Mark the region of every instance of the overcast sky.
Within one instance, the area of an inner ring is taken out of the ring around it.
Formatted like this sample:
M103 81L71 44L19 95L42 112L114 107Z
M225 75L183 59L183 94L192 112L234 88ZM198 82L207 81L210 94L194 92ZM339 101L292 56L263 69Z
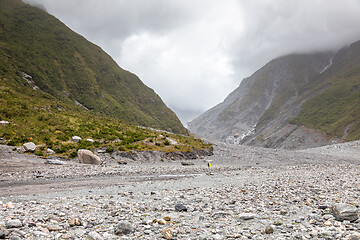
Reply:
M63 0L59 1L49 0L24 0L22 1L43 5L47 11L58 18L72 29L104 49L123 68L135 73L148 86L154 89L168 106L173 109L185 124L206 110L223 101L226 96L238 86L242 79L249 76L269 61L279 56L295 52L305 52L337 49L360 39L360 0L326 0L142 0Z

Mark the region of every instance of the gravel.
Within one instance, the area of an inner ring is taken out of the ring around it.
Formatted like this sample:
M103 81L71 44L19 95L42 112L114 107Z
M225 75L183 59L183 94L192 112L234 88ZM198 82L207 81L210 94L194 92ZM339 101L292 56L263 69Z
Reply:
M149 162L130 162L126 165L117 165L110 163L103 166L84 165L69 161L64 165L54 165L44 164L45 160L29 155L19 155L5 146L1 146L0 165L0 238L15 239L203 239L360 239L360 220L354 213L359 215L360 183L360 150L358 142L350 144L338 145L327 148L293 151L289 151L220 144L215 144L215 155L201 160L191 160L195 165L182 166L180 161L164 162L153 160ZM352 213L350 220L334 217L333 208L343 206L351 209ZM210 159L212 164L211 174L207 174L207 163ZM335 149L341 150L343 154L339 154ZM187 210L179 211L180 207Z

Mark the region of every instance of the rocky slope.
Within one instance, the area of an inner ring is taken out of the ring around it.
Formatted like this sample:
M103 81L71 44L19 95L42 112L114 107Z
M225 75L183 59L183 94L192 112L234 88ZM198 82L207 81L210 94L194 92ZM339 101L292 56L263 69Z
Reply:
M0 5L0 63L1 95L8 92L24 94L23 98L30 98L25 102L30 102L35 99L37 103L42 99L55 100L61 103L81 106L82 109L102 116L113 117L133 124L161 129L173 132L186 134L187 132L175 114L167 107L153 90L143 84L137 76L119 67L112 58L99 47L91 43L81 36L72 31L57 19L42 10L23 3L19 0L1 0ZM9 120L6 114L7 110L0 109L1 120ZM6 99L0 104L5 107L12 104L10 99Z
M265 147L295 149L319 146L324 145L333 140L358 140L360 136L355 128L358 124L359 109L358 100L358 94L360 62L358 58L360 51L357 42L350 46L341 50L337 53L293 54L275 59L264 66L250 77L243 80L238 88L234 91L220 104L209 110L196 119L189 123L190 130L202 137L234 143L239 143ZM348 132L347 136L343 132Z

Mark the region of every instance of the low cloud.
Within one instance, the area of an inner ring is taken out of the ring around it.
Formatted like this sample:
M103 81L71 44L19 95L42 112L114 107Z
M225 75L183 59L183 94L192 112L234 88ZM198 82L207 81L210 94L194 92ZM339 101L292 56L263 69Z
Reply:
M183 122L187 122L197 115L220 102L233 90L238 86L242 79L250 75L269 61L279 56L295 52L305 52L335 50L360 39L358 24L360 20L360 2L356 0L330 1L320 0L283 0L267 1L259 0L247 1L227 0L223 1L209 0L177 0L173 1L163 0L108 0L104 1L92 0L23 0L34 4L43 5L47 10L74 30L100 46L114 58L120 66L137 74L147 85L155 90L161 97L179 116Z

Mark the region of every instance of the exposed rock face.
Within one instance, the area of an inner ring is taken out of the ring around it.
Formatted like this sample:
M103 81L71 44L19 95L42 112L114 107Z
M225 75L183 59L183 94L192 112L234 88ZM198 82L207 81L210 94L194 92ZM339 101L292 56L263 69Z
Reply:
M238 88L231 93L223 102L209 110L196 119L189 123L190 130L202 137L237 144L242 143L253 145L269 147L292 148L299 148L308 140L313 147L314 140L307 139L307 133L297 126L288 124L288 121L295 116L301 108L301 99L305 91L306 86L324 69L332 55L328 53L321 54L305 54L291 55L279 58L270 62L251 76L243 80ZM317 141L318 145L324 145L323 141ZM303 138L301 142L296 138Z
M78 152L79 162L82 163L87 164L91 164L100 165L102 162L99 156L98 156L94 154L89 150L83 149L79 149Z

